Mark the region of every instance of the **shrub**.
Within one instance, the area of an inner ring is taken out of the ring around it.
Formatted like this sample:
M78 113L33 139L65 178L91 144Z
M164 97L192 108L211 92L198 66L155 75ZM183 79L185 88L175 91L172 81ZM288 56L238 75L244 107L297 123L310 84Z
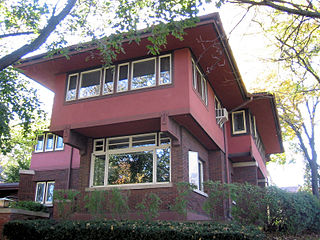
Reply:
M11 202L9 206L11 208L27 210L31 211L42 212L48 212L48 208L40 203L31 201L18 201L16 202Z
M106 208L107 204L107 199L108 193L105 191L99 191L95 190L95 191L90 192L90 194L86 195L84 199L85 203L85 208L88 209L89 213L99 219L99 218L103 218L103 217L107 210Z
M55 189L53 198L57 208L59 217L63 219L66 219L70 214L74 213L77 209L77 201L76 203L77 197L80 193L79 191L73 190L56 190Z
M183 239L224 239L235 240L250 239L255 240L264 239L264 235L256 227L246 227L236 224L199 223L190 223L168 222L161 221L155 222L131 221L68 221L56 222L52 220L31 220L27 221L14 221L7 223L4 227L4 235L10 240L16 239L25 240L34 240L38 239L55 240L71 240L75 239L80 240L99 239L97 240L108 239L124 239L128 240L147 239L153 240L168 239L174 240Z
M172 210L182 215L186 216L187 214L187 207L188 199L187 199L190 194L196 187L195 185L185 182L180 182L176 184L178 193L178 195L175 200L175 203L169 208Z
M158 195L154 194L155 193L151 193L147 195L146 195L144 199L142 201L136 205L136 208L140 210L140 211L144 217L145 220L148 221L152 220L159 216L159 209L162 202Z

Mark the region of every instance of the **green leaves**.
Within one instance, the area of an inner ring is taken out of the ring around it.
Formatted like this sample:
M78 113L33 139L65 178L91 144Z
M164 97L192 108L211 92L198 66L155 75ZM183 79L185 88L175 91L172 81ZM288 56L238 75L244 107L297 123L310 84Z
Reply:
M10 129L12 124L17 125L21 127L21 137L26 137L30 130L31 124L40 116L44 118L45 116L44 112L40 108L40 103L37 97L36 91L28 86L28 81L20 79L18 76L18 72L12 68L8 68L0 72L0 151L5 154L11 151L16 142L12 142Z

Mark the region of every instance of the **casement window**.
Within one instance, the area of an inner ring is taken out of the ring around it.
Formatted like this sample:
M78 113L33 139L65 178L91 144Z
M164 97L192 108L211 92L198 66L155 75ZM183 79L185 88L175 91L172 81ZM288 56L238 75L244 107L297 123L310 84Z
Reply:
M205 78L198 67L194 61L195 60L192 60L192 64L193 80L193 86L194 88L197 92L206 105L207 105L207 86L207 82Z
M78 74L71 74L70 76L69 74L68 80L66 96L66 101L68 101L75 100L76 98L77 87L78 81Z
M100 94L101 72L101 69L96 69L98 70L94 70L83 72L80 75L80 81L79 94L79 98L86 98L90 97L97 96Z
M153 58L149 59L137 61L132 62L132 71L131 84L131 88L132 90L137 89L149 87L156 86L156 58Z
M257 134L256 123L255 116L254 116L250 114L250 119L251 133L254 138L258 137L257 136Z
M203 162L199 159L198 154L198 152L189 151L188 153L189 167L189 183L190 183L196 186L196 190L203 192L204 191L203 186L204 177L203 170Z
M159 69L160 67L159 72L160 76L159 77L159 84L161 85L170 84L171 82L171 55L164 55L159 57L160 64Z
M94 149L91 160L90 187L104 186L108 186L140 184L149 184L166 183L170 182L170 169L171 149L170 138L161 133L154 133L150 134L145 134L94 140ZM106 141L105 152L102 146Z
M43 204L48 204L48 205L52 204L53 200L53 195L55 182L54 181L51 181L47 182L37 182L36 186L35 201Z
M55 136L53 134L49 133L47 135L46 133L46 138L45 151L53 151L54 147L54 140Z
M215 103L215 107L216 121L218 125L219 118L218 120L217 116L220 116L222 107L220 102L216 97L214 99Z
M114 82L115 68L113 65L112 67L106 68L104 70L104 79L103 90L103 94L112 94L114 90Z
M232 130L233 134L242 134L247 132L246 122L245 111L246 110L242 110L240 111L232 112Z
M37 136L37 143L35 147L35 151L33 152L37 153L45 151L45 152L60 151L64 149L63 137L58 136L51 133L47 133L45 134L41 134Z
M41 134L42 135L38 135L37 138L37 143L35 147L35 152L42 152L44 148L45 135Z
M127 62L126 64L122 64L118 66L117 90L117 92L119 92L128 91L129 75L129 65Z
M172 84L172 72L171 68L172 62L171 54L160 56L122 63L102 69L100 68L68 75L66 95L66 101L81 99L103 95L109 95L124 92L131 90L135 90L163 85ZM202 91L206 92L206 86L204 86L203 90L201 90L201 95L205 95ZM206 81L204 79L200 81ZM202 85L205 83L199 83Z
M63 138L59 136L55 136L56 139L55 144L55 149L56 151L61 150L65 149L64 148Z

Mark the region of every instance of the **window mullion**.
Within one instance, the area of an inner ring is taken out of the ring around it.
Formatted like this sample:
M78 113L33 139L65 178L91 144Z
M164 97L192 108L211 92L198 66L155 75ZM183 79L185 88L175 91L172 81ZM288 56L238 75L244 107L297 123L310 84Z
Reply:
M156 181L157 179L157 159L156 150L158 149L154 148L153 153L153 183L154 183L158 182Z

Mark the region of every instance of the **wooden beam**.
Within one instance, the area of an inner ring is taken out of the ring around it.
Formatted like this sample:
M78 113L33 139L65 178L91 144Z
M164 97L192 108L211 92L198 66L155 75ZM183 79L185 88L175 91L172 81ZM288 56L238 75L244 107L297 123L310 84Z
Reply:
M172 138L172 142L173 146L179 146L181 142L180 129L179 125L172 119L169 116L167 112L163 112L161 115L161 124L160 128L161 132L165 132L166 133Z
M86 154L87 148L87 137L84 136L74 131L75 130L68 129L64 129L63 135L63 139L64 143L76 148L80 151L80 155L82 155Z

